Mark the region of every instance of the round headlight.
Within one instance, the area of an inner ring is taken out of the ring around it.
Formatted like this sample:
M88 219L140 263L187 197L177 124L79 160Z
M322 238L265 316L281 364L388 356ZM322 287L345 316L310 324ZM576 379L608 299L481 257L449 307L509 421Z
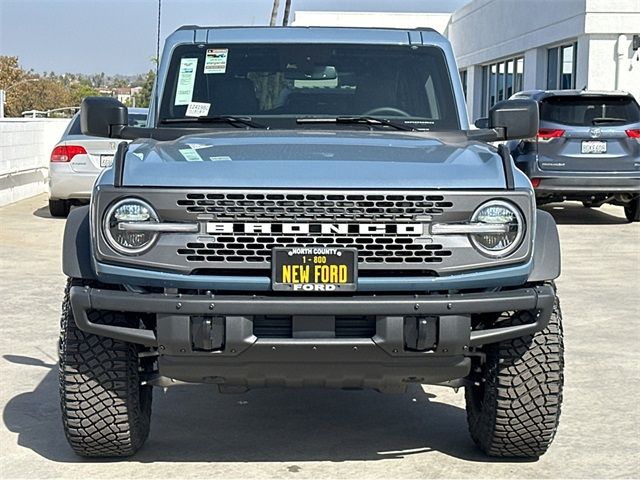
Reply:
M139 231L135 229L136 224L141 224L158 223L159 220L157 214L149 204L139 199L128 198L120 200L113 204L109 209L104 218L104 231L106 239L112 248L121 253L130 255L139 254L150 248L158 236L157 232L149 231L145 231L142 227Z
M482 253L488 256L497 258L507 256L518 248L524 235L525 227L522 215L516 206L504 201L496 200L492 200L480 206L474 213L471 219L472 223L487 225L489 231L491 226L495 226L496 232L476 233L469 235L474 246Z

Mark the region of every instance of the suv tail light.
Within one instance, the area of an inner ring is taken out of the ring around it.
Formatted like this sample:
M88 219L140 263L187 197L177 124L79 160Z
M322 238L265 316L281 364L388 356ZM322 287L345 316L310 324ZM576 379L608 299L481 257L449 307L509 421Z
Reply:
M634 139L638 142L640 143L640 129L630 129L625 131L628 137Z
M540 142L548 142L555 138L559 138L563 136L566 130L560 129L547 129L543 128L538 130L537 140Z
M61 145L54 148L51 154L50 161L53 162L67 162L71 161L74 156L81 154L88 154L84 147L76 145Z

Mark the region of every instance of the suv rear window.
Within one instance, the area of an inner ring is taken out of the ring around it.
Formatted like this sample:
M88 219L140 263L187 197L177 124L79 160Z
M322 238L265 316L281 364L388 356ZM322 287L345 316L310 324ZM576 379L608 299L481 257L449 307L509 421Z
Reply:
M633 98L626 96L557 96L544 99L540 106L540 120L574 126L582 126L626 124L640 122L640 108Z

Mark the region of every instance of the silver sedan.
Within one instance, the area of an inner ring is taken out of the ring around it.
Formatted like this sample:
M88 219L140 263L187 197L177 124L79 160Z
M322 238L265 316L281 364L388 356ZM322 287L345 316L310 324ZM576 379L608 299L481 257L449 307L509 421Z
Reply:
M79 113L73 117L58 143L54 147L50 158L49 181L49 209L52 216L61 217L67 216L72 205L85 203L89 200L94 182L101 171L105 168L111 166L118 142L108 139L86 136L81 133L80 126L80 117ZM145 126L148 110L141 108L129 108L129 126Z

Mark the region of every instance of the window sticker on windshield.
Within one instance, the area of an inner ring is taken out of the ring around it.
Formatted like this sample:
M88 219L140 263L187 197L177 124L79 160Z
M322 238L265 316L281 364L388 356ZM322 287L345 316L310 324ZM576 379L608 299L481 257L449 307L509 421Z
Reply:
M198 60L197 58L181 58L180 67L174 105L188 105L192 100L194 85L196 76L196 72Z
M192 149L196 150L200 149L209 148L212 146L209 144L203 144L191 143L186 144Z
M210 107L210 103L200 102L189 102L185 115L187 117L200 117L205 116L208 114Z
M197 151L190 148L186 148L184 149L179 149L179 151L185 159L185 160L190 161L203 161L202 157L199 155Z
M228 54L228 49L207 49L206 54L204 66L204 74L222 74L226 73L227 62Z
M232 158L228 156L211 156L210 159L212 161L232 161Z

